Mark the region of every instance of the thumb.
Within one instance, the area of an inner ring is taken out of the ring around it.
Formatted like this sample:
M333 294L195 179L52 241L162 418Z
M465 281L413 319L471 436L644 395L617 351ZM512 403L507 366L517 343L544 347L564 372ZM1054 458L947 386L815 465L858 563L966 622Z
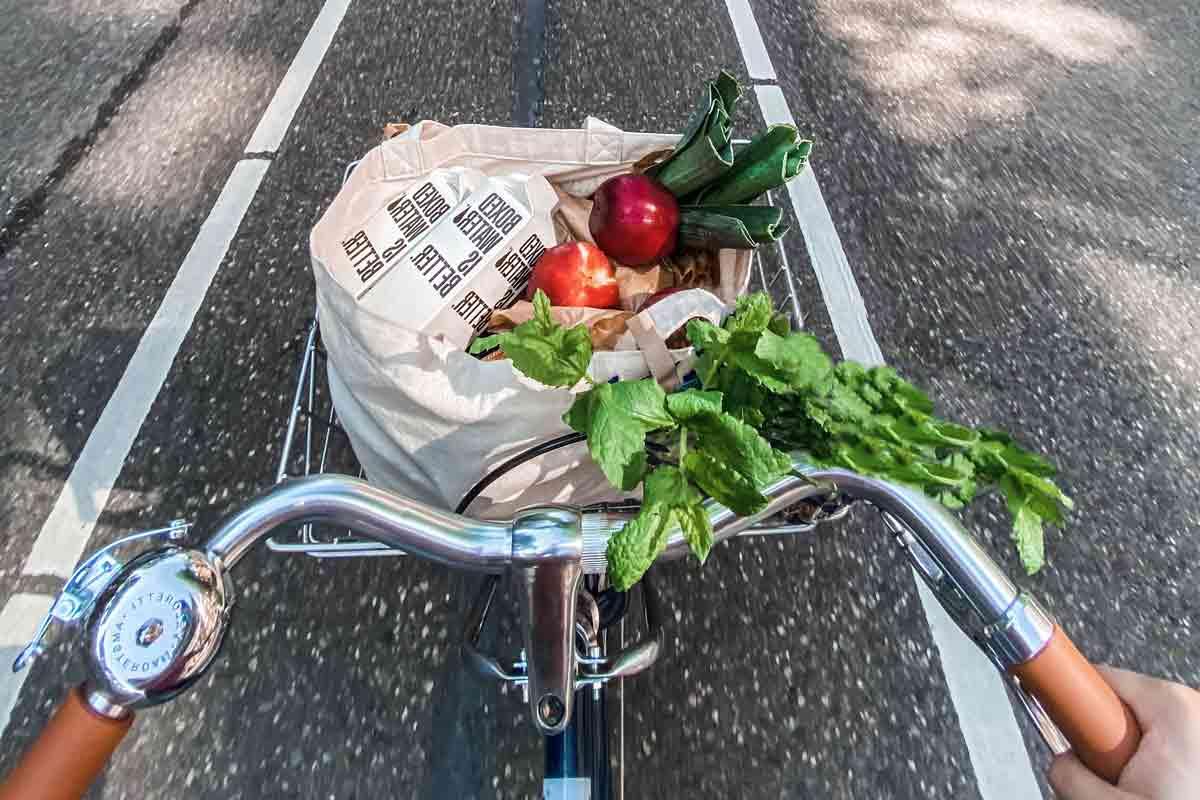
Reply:
M1137 673L1105 665L1099 665L1097 669L1104 679L1131 709L1144 731L1150 729L1154 721L1168 716L1178 703L1178 695L1173 689L1174 685L1168 682Z
M1060 800L1141 800L1137 796L1116 788L1086 768L1073 753L1066 753L1055 758L1048 773L1050 783Z

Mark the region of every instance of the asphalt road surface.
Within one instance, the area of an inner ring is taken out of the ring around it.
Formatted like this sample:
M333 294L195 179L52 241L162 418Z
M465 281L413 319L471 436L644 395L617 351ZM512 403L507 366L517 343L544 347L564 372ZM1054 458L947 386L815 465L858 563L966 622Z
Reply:
M813 168L884 358L932 392L947 415L1008 429L1052 455L1079 510L1048 541L1048 568L1026 580L1092 658L1200 684L1200 431L1199 129L1200 14L1186 2L911 0L750 1L766 54L734 32L747 4L738 2L350 2L278 147L246 155L252 134L323 7L322 0L60 0L32 5L0 0L0 179L3 183L0 282L0 649L8 657L35 609L63 580L24 568L38 538L104 411L232 171L263 177L164 379L140 387L151 400L88 545L180 516L206 526L272 482L313 298L306 234L337 190L344 166L378 142L384 122L404 119L575 127L590 113L627 129L676 131L687 117L698 81L725 66L770 96L777 86L801 129L816 139ZM935 637L904 561L867 513L807 537L723 545L704 569L672 564L660 580L670 612L666 653L652 672L626 682L625 796L994 798L998 753L968 744L990 724L948 690L956 663ZM187 696L141 716L92 798L218 798L538 797L542 754L518 693L479 683L460 670L457 641L473 581L409 559L319 562L258 551L238 568L238 613L220 661ZM40 660L14 698L0 685L0 713L13 706L0 745L0 771L8 769L79 672L59 647ZM829 311L799 231L786 250L812 329L835 351L844 308ZM1010 573L1019 574L1001 507L983 502L964 518ZM1037 775L1049 760L1030 728L1021 729Z

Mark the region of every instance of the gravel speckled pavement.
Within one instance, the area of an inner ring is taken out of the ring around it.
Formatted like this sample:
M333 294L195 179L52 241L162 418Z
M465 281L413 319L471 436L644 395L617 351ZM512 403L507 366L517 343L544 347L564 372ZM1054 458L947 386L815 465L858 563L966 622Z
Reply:
M801 2L750 2L797 123L817 141L813 164L886 359L929 390L948 414L1009 429L1052 453L1079 508L1065 531L1050 534L1048 568L1026 580L1092 658L1200 684L1200 477L1200 315L1197 142L1200 15L1185 3L820 0ZM92 4L62 1L21 12L29 36L0 33L6 121L0 128L5 209L28 209L0 259L0 597L58 590L55 579L21 575L22 562L179 265L321 6L320 0L203 0L163 3ZM313 298L306 233L336 191L344 166L378 141L384 121L510 122L514 80L541 79L540 125L577 126L588 113L630 129L675 131L688 115L696 82L725 65L747 78L724 2L546 2L545 57L531 70L519 45L525 3L353 1L132 448L90 547L180 515L206 526L271 483ZM702 571L687 562L660 571L668 618L667 651L654 670L627 683L626 796L982 798L954 709L907 566L867 512L809 538L724 545ZM406 558L322 563L262 551L238 567L238 610L223 655L208 676L177 702L144 714L91 798L521 798L538 796L542 754L518 694L480 683L460 669L457 642L474 581ZM34 666L0 744L1 772L42 725L76 671L60 648ZM965 519L1011 574L1019 572L999 503L986 501ZM799 235L787 247L814 333L837 346ZM1044 748L1025 730L1035 770L1045 766ZM498 636L511 645L517 634L510 616ZM49 58L56 41L80 59Z

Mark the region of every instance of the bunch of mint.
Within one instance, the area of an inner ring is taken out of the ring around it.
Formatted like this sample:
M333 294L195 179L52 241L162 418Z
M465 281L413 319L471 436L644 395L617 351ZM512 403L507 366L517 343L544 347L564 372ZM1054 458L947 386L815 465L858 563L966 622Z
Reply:
M768 504L760 490L792 469L793 456L817 466L838 466L917 488L951 508L961 508L984 488L997 487L1004 495L1013 518L1013 534L1024 568L1035 573L1044 563L1043 524L1059 524L1072 503L1051 480L1056 471L1046 460L1021 448L1007 434L985 429L975 430L935 418L930 398L887 367L866 368L850 360L834 364L811 335L791 331L787 318L775 313L769 296L760 292L739 299L735 312L719 327L701 319L689 322L687 334L698 353L695 369L703 387L667 394L652 379L595 384L586 375L593 349L584 326L565 329L551 320L549 300L540 292L534 297L534 318L508 332L478 343L474 350L499 344L518 370L546 385L570 388L587 381L592 386L578 395L563 421L587 437L590 454L613 485L628 491L643 483L643 502L639 514L611 539L607 552L609 580L620 591L632 586L661 553L671 531L678 527L701 563L712 546L713 530L701 503L709 496L741 515L755 514ZM654 469L647 455L647 436L654 446Z

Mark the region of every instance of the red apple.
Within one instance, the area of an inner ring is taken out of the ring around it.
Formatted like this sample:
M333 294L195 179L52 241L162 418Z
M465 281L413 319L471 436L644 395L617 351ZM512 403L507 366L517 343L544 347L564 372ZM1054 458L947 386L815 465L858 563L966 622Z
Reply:
M677 199L662 185L648 176L637 174L626 174L611 178L603 183L593 195L593 205L589 219L589 229L594 240L607 255L626 265L639 266L660 261L675 250L680 217Z
M619 290L614 267L601 249L588 242L569 242L547 249L535 264L528 285L527 293L530 299L539 288L546 293L552 305L561 306L604 308L616 308L619 304Z

